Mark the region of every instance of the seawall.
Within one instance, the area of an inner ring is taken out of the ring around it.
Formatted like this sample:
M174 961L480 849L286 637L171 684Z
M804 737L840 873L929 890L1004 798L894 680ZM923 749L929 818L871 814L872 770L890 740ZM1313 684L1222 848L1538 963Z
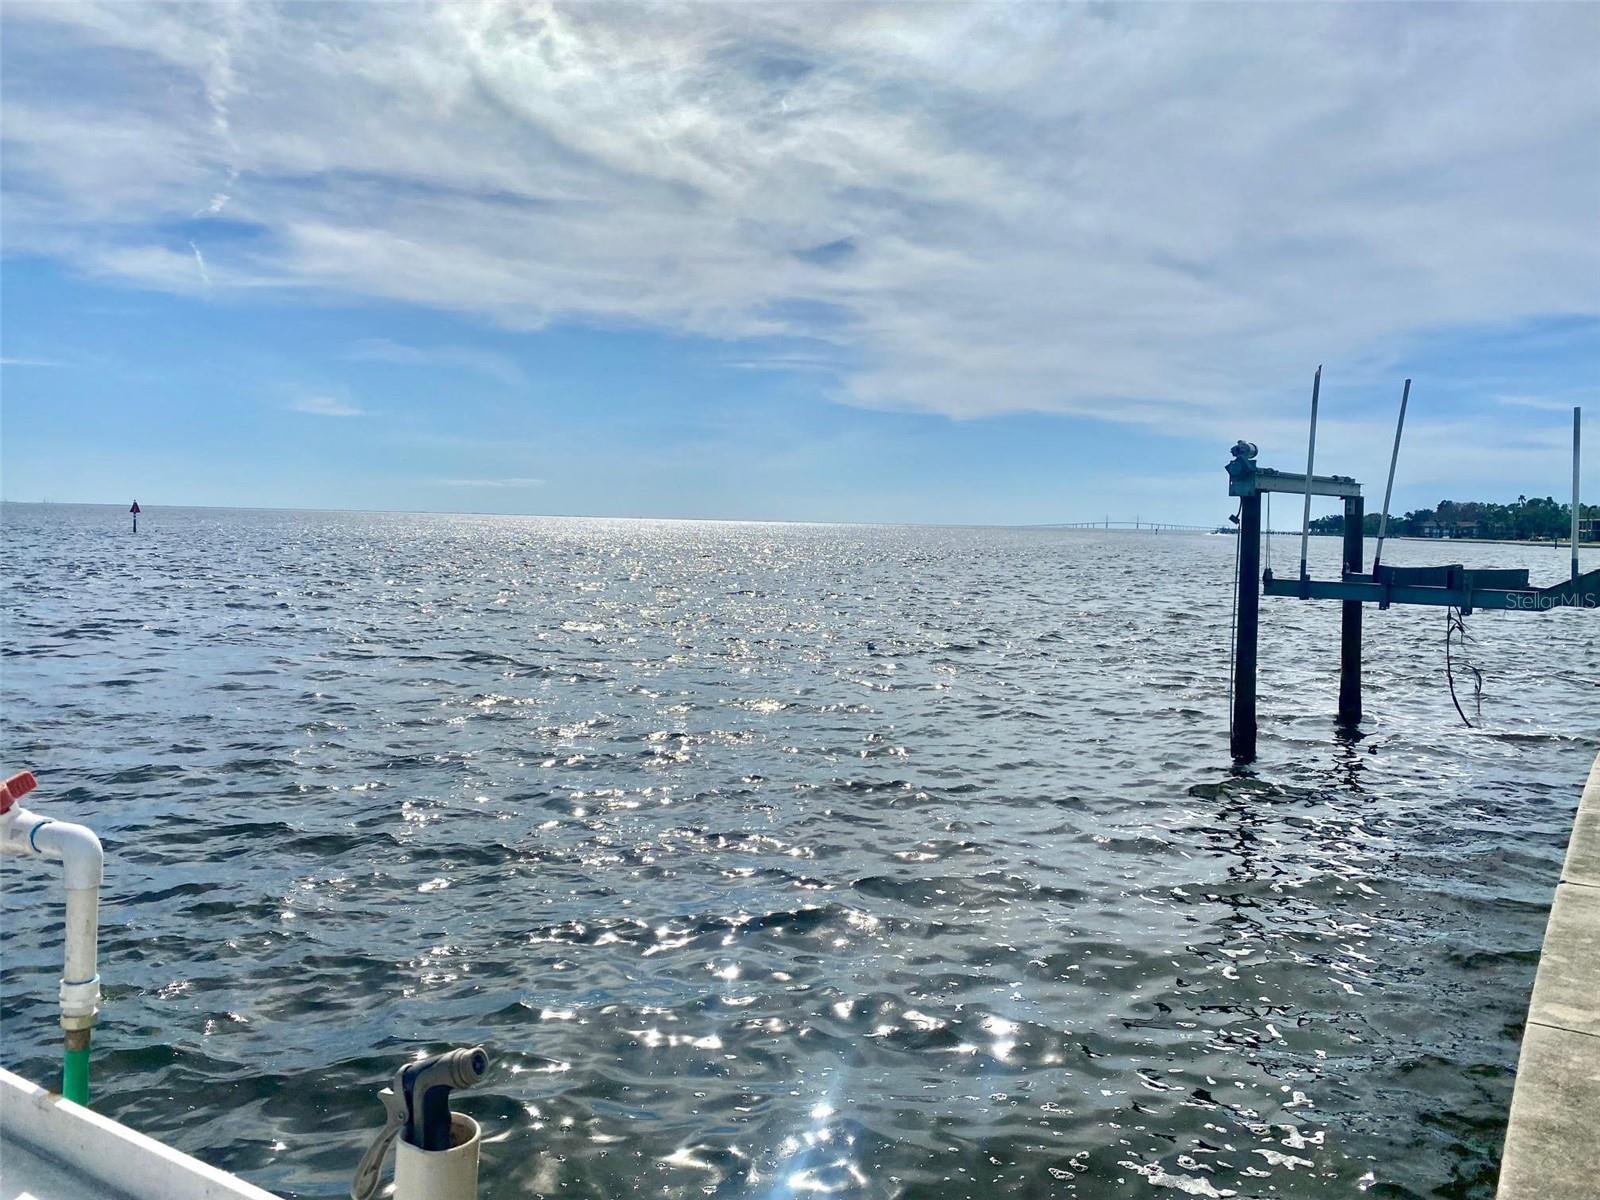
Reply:
M1596 1200L1600 1195L1600 759L1597 755L1583 792L1547 927L1525 1027L1501 1166L1497 1200Z

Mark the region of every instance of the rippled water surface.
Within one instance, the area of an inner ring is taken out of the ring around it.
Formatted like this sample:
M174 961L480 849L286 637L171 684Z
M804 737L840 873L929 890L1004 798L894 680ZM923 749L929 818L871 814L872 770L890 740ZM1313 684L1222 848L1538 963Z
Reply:
M1162 534L177 510L148 512L136 539L111 508L8 505L4 512L4 741L8 768L35 767L43 784L35 806L94 826L109 850L101 961L107 996L95 1057L97 1108L290 1197L340 1197L381 1116L375 1090L419 1048L483 1041L496 1055L492 1082L460 1105L487 1124L484 1197L834 1197L1489 1196L1536 952L1581 781L1600 742L1600 624L1592 613L1474 614L1469 657L1485 673L1480 727L1463 728L1445 685L1441 610L1368 612L1368 719L1360 741L1336 738L1337 609L1330 605L1264 600L1261 762L1239 775L1226 759L1231 538ZM4 863L4 1060L33 1079L55 1081L60 914L50 873ZM1565 553L1524 547L1396 544L1387 559L1533 567L1536 582L1561 576ZM1320 571L1335 570L1337 542L1316 540Z

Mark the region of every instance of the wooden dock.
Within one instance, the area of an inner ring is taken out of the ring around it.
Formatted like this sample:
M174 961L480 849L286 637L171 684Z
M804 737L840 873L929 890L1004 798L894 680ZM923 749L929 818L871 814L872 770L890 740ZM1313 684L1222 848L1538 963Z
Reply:
M1593 1200L1600 1195L1600 1013L1600 760L1597 756L1583 793L1545 935L1525 1029L1501 1167L1497 1200Z

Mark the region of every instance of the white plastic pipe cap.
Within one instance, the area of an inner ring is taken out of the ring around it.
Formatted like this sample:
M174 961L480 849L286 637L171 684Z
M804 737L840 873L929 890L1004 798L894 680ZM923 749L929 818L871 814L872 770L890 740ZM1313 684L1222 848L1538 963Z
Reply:
M442 1151L425 1151L402 1140L396 1142L395 1183L393 1200L476 1200L481 1140L481 1129L474 1119L462 1113L452 1113L452 1148Z

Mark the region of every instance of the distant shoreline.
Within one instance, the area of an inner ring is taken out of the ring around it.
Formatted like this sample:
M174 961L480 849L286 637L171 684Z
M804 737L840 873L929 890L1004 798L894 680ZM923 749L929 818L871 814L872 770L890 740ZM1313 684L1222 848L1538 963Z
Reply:
M1563 548L1570 546L1569 540L1550 541L1539 539L1520 539L1464 537L1432 538L1413 535L1391 535L1385 537L1386 542L1402 541L1435 544L1469 543L1474 544L1499 544L1517 546L1548 546ZM1589 539L1579 542L1580 548L1600 548L1600 540ZM1301 536L1300 531L1272 531L1271 536ZM1342 539L1342 534L1314 533L1310 536ZM1367 534L1366 541L1376 541L1376 535Z

